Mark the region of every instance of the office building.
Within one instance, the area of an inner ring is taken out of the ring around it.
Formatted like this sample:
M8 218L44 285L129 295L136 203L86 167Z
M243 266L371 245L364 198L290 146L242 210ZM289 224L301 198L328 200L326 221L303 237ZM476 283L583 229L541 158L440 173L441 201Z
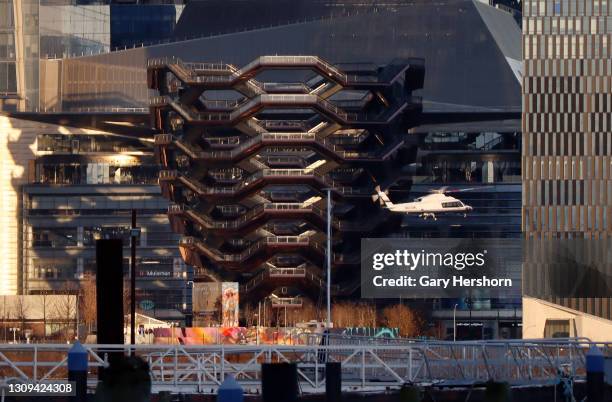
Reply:
M176 248L178 237L171 232L166 214L168 204L161 196L157 184L158 168L153 156L151 146L136 139L112 137L96 132L57 133L50 130L37 133L35 144L35 158L29 165L31 177L27 185L22 186L23 246L22 284L23 294L36 294L74 292L79 288L79 282L96 272L95 240L107 238L122 238L124 247L125 277L129 278L131 211L137 210L137 224L141 231L137 246L136 268L138 309L160 319L183 322L191 303L191 269L185 265Z
M0 116L5 167L3 171L2 220L6 229L3 234L2 294L41 294L75 292L76 286L95 268L93 242L98 238L122 236L129 247L126 235L132 207L139 210L138 224L142 226L138 255L137 303L153 316L183 323L191 308L191 269L182 262L176 246L177 238L170 232L166 215L167 203L160 195L151 143L126 137L109 136L94 125L89 125L93 130L79 129L65 119L61 122L39 123ZM0 109L6 112L41 113L61 110L55 106L57 95L69 90L77 91L75 103L83 110L115 108L123 104L97 104L86 101L91 76L72 87L58 88L59 77L68 72L61 70L61 59L86 55L107 54L118 40L122 46L142 46L143 39L151 36L149 27L155 24L158 34L152 41L167 40L183 7L179 4L112 4L106 1L85 2L8 0L0 3ZM126 16L133 15L135 7L141 7L141 15L157 17L139 19L135 26ZM113 82L113 77L97 75L97 82ZM138 137L138 133L130 132L131 137ZM127 248L123 255L130 257ZM137 113L145 110L129 109Z
M523 89L523 229L527 238L544 239L552 238L571 239L609 239L612 232L611 210L612 192L612 120L612 5L606 0L554 0L538 1L526 0L524 4L523 37L524 66ZM547 336L584 336L593 340L606 339L612 328L612 297L530 297L524 297L524 336L532 338ZM538 280L534 272L526 284L527 290L539 295Z
M124 241L124 254L127 280L129 261L129 232L132 208L138 210L137 223L142 231L137 247L137 301L139 309L149 315L176 322L182 322L190 316L192 268L184 264L177 248L178 237L171 232L166 215L168 204L162 197L157 181L158 167L153 155L152 143L91 130L33 122L1 116L1 131L6 134L3 145L2 204L2 250L4 257L1 269L3 294L51 294L74 293L89 273L95 273L95 239L121 237Z
M49 97L55 94L58 80L64 72L58 68L59 61L66 58L108 53L111 49L137 47L172 40L174 29L184 7L181 2L141 2L137 4L129 2L48 0L2 0L0 6L0 110L43 111L59 110L52 107L53 98L43 96L47 89L51 89ZM107 77L96 77L97 82L113 81Z

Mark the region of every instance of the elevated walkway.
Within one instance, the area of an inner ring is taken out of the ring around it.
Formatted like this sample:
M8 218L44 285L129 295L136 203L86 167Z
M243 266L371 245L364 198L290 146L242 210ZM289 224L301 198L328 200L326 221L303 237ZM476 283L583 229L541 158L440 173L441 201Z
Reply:
M384 113L375 115L362 113L349 113L330 102L314 94L295 94L291 95L269 94L261 94L244 101L228 112L196 111L188 108L166 96L159 96L151 99L150 106L156 119L160 117L154 110L169 108L177 113L189 124L207 126L220 126L235 125L252 117L265 108L277 108L293 109L308 108L314 110L338 124L359 127L378 126L388 124L412 109L419 110L418 99L413 98L388 110ZM160 128L163 126L157 122L155 126Z
M316 89L294 83L289 87L285 84L265 85L253 79L260 71L272 69L288 69L303 70L308 69L345 88L360 89L375 89L389 86L399 79L403 77L410 68L422 69L422 59L408 59L405 63L385 66L383 70L378 75L366 74L348 74L342 71L337 67L316 56L261 56L239 69L230 64L194 63L184 63L180 58L154 58L148 60L147 67L149 74L148 84L150 89L159 89L158 79L152 73L170 71L185 84L192 86L200 86L210 89L235 87L240 84L247 85L249 94L260 94L277 89L276 85L281 85L278 89L284 92L299 91L310 92Z
M372 194L371 189L345 186L326 177L315 170L311 170L305 169L263 169L257 172L233 186L223 187L208 187L197 181L181 174L175 170L161 170L159 174L159 181L163 188L166 184L179 185L188 188L200 197L207 200L228 199L241 199L257 192L267 185L276 184L307 184L319 189L331 188L333 192L342 197L368 197Z
M244 234L259 228L269 221L275 219L282 219L286 220L301 219L308 221L324 231L326 227L326 210L314 204L296 203L282 203L265 203L256 206L234 219L222 220L213 219L186 206L178 204L173 204L168 207L168 214L172 224L182 225L180 222L173 222L177 219L184 219L189 220L202 227L203 231L213 230L220 234ZM369 217L365 220L356 221L352 220L343 220L336 218L332 218L332 225L334 229L346 232L359 232L365 230L371 230L382 223L386 214L382 212Z
M254 269L267 261L273 256L278 253L299 253L313 258L317 260L321 260L325 253L325 246L321 240L316 236L266 236L256 241L242 251L234 253L225 253L213 248L196 238L192 237L183 237L178 245L200 252L211 260L222 265L227 269L237 270L241 272L247 272Z
M178 139L169 134L159 134L155 136L155 144L159 146L174 146L193 160L207 162L225 162L229 164L235 164L254 155L263 148L269 146L296 146L311 147L325 156L340 162L351 161L382 161L388 158L406 142L400 137L378 149L373 151L346 150L342 147L333 144L331 140L321 137L316 133L302 133L289 132L285 133L262 133L248 139L230 150L201 150Z

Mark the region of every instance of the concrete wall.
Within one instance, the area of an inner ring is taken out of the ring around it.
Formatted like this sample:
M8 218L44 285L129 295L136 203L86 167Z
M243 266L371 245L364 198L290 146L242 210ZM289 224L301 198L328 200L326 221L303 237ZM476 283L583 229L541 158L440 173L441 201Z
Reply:
M587 314L538 299L527 297L523 297L523 339L534 339L543 338L545 324L547 319L567 319L572 320L575 325L575 331L570 320L570 336L581 337L586 337L593 341L604 342L608 342L612 341L612 321L606 320L593 315Z
M54 320L72 320L76 319L77 313L77 300L76 295L18 295L16 296L0 296L0 322L4 323L7 322L23 320L33 321Z
M40 124L0 116L0 160L2 164L0 171L0 229L0 256L0 295L14 295L18 293L20 280L21 218L21 200L20 187L28 181L28 161L34 158L36 134L39 130Z
M58 133L67 134L90 133L94 131L40 123L10 118L0 115L0 161L1 165L0 176L0 257L0 295L15 295L21 291L22 243L22 192L21 187L29 182L29 177L34 173L29 171L30 162L35 159L37 150L36 139L38 134L51 134Z

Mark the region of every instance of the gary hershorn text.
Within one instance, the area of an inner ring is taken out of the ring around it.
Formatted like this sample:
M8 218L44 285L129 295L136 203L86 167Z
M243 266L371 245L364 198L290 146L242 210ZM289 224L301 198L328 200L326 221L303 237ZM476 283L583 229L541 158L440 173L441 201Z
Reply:
M373 285L376 287L417 287L440 288L446 289L450 287L475 288L482 287L488 288L495 287L513 287L512 279L508 278L488 278L486 275L478 278L467 278L455 275L450 278L433 278L429 276L421 276L417 278L405 275L394 278L386 278L380 275L373 276Z

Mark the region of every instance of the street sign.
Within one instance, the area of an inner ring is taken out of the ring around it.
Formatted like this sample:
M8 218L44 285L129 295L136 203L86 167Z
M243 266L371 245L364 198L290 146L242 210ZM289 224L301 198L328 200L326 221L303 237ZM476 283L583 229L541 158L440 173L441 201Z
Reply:
M151 300L142 300L140 303L140 308L143 310L151 310L155 307L155 303Z

